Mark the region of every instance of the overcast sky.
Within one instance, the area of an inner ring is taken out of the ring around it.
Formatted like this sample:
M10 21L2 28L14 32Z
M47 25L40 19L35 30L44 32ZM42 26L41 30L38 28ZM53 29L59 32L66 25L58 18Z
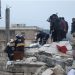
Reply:
M69 25L69 30L71 26L71 22L73 21L71 21L74 16L75 18L75 1L73 0L2 0L2 19L0 21L0 26L5 26L5 12L6 6L9 7L10 7L11 13L10 17L11 23L12 24L19 23L17 24L21 23L22 25L22 23L27 25L28 26L37 26L45 29L49 29L49 23L46 21L49 16L53 14L58 13L58 16L65 17L65 20L68 21Z

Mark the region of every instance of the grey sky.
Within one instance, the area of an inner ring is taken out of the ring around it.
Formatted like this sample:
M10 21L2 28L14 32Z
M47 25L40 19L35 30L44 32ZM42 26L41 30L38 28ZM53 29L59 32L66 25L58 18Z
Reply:
M75 1L73 0L2 0L2 19L0 21L0 26L5 26L5 16L4 18L5 14L5 10L6 6L12 7L10 8L11 10L11 24L14 23L21 23L25 24L29 26L31 25L32 26L38 26L45 29L45 28L48 29L49 29L49 23L46 21L48 17L54 13L58 13L58 16L62 16L66 18L64 19L67 20L69 24L69 29L71 26L71 20L74 16L75 18Z

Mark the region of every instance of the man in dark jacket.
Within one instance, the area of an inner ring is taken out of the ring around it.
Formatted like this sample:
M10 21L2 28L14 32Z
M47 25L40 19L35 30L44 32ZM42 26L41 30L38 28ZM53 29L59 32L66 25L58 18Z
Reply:
M61 35L60 30L59 19L57 15L56 14L52 14L50 17L48 22L50 22L50 34L52 34L52 36L51 36L54 42L56 41L60 41L61 39L60 33Z
M71 29L71 34L75 32L75 18L72 18L72 22Z
M36 37L37 38L35 39L37 43L39 39L39 44L42 45L46 44L47 41L49 37L49 34L46 33L42 31L41 31L37 33Z

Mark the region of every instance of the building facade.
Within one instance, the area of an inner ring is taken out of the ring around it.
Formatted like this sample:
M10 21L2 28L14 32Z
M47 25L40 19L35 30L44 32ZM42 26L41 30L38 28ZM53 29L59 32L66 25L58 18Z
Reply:
M9 35L10 39L15 39L16 34L20 34L25 35L25 43L27 47L33 40L34 42L35 36L35 32L36 34L39 30L43 30L42 29L36 26L27 26L24 24L15 24L11 25L9 32L10 30L10 37ZM0 46L4 46L6 42L6 32L5 28L0 28Z

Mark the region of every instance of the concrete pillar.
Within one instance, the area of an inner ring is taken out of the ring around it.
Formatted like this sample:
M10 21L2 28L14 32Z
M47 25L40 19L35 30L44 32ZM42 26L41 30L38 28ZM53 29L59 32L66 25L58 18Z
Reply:
M9 31L10 25L10 8L6 8L6 43L9 41L10 37L10 29Z

